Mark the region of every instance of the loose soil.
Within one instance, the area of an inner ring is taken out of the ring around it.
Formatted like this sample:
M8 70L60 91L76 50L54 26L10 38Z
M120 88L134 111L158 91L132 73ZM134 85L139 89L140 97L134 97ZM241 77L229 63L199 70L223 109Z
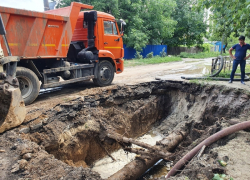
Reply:
M0 135L0 179L99 179L103 179L93 168L96 162L103 158L108 157L106 152L113 153L122 147L115 141L106 137L107 132L115 132L127 137L138 138L151 131L155 131L163 136L163 139L155 143L164 148L164 138L173 132L183 130L187 131L188 135L180 145L173 150L174 155L170 160L175 163L184 155L204 139L218 131L230 125L229 121L233 119L239 121L246 121L249 114L250 105L249 101L250 95L248 91L216 85L201 85L177 81L156 81L132 85L115 85L103 88L95 88L82 90L76 95L72 94L66 97L62 94L57 96L48 107L40 101L40 106L28 106L29 113L24 123L18 127ZM206 148L200 159L194 158L174 179L211 179L215 173L225 174L236 179L248 179L248 170L250 166L247 160L249 156L248 150L250 146L247 132L239 132L221 140ZM228 164L225 168L219 165L218 160L226 160ZM43 96L53 96L52 92ZM153 178L163 179L158 175Z

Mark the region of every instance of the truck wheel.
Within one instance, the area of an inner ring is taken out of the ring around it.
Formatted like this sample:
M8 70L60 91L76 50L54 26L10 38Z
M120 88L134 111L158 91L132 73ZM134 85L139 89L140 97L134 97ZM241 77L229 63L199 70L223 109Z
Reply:
M93 81L95 85L103 87L104 86L110 85L112 82L114 78L114 68L110 61L104 60L99 63L98 68L97 78L94 78Z
M17 67L16 76L18 79L19 83L19 87L21 91L22 96L26 106L32 103L37 97L39 93L40 89L40 83L38 78L34 72L29 69L22 67Z

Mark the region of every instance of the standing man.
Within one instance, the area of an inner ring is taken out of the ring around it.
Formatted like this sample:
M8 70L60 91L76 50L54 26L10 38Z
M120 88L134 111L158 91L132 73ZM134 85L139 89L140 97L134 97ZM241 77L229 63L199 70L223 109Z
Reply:
M241 84L245 85L244 79L245 77L245 71L246 61L250 56L246 56L246 53L249 48L250 51L250 45L245 43L245 38L244 36L240 36L239 39L239 44L234 45L233 47L229 49L229 53L230 55L234 60L233 62L233 66L231 74L229 83L232 83L234 78L235 73L239 64L240 64L241 74ZM232 50L234 50L236 51L235 55L232 54Z

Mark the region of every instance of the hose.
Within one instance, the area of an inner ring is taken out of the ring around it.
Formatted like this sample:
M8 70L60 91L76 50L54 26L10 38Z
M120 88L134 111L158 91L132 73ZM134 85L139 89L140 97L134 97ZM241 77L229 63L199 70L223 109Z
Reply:
M220 55L217 60L220 59L221 59L220 66L217 72L216 73L211 75L210 77L214 77L218 75L221 71L223 68L224 64L224 60L223 56Z
M204 145L207 146L226 136L227 136L236 132L242 130L249 128L250 128L250 121L246 121L229 127L222 130L209 137L202 142L188 153L174 165L174 166L169 172L166 177L166 179L167 179L172 176L174 176L177 172L179 170L189 161L195 156Z
M188 80L197 79L206 79L217 80L224 81L228 81L231 79L229 78L212 77L185 77L183 76L180 78ZM249 76L246 75L244 81L249 81L250 80ZM236 79L233 80L235 81L241 81L241 79L240 78L236 78Z

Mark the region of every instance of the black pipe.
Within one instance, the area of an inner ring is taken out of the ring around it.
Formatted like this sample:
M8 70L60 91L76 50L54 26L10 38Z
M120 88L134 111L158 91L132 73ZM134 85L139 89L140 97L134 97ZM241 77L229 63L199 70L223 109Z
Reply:
M207 79L216 80L224 81L228 81L231 79L229 78L212 77L185 77L183 76L180 78L188 80L199 79L203 79L201 80L205 79L203 80ZM244 81L249 81L250 79L246 74ZM241 79L240 78L236 78L236 79L233 80L235 81L241 81Z
M97 20L97 11L91 11L89 12L85 12L84 15L84 21L87 23L88 27L88 48L90 48L95 47L94 40L95 39L94 32L94 27Z
M218 71L214 74L210 75L210 77L214 77L218 75L221 71L223 68L224 64L224 60L223 56L220 55L217 60L220 59L221 59L220 67ZM214 65L215 64L211 65L214 66Z

